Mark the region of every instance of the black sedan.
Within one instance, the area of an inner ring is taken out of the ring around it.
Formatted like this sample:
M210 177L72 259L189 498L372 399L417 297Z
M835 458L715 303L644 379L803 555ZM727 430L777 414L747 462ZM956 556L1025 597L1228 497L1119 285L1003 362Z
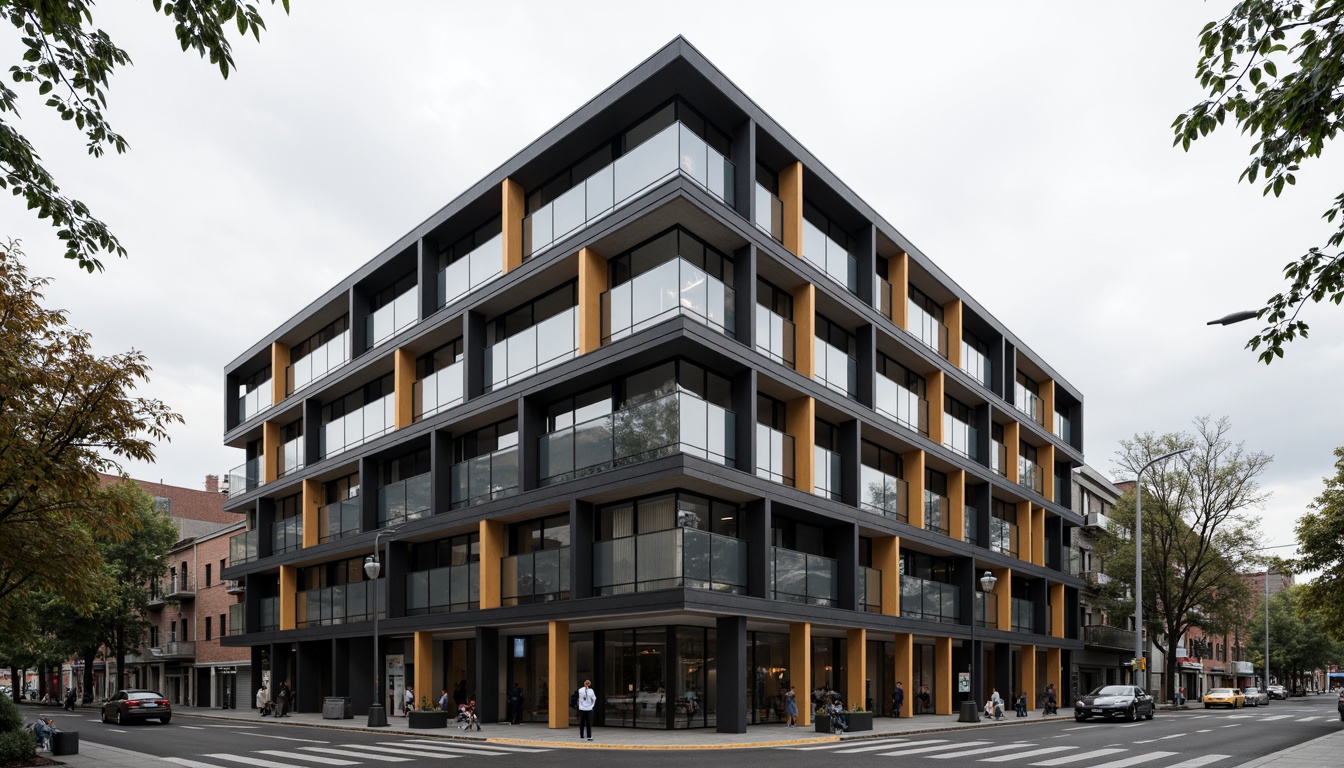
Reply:
M1155 706L1154 698L1142 689L1131 685L1108 685L1098 687L1089 694L1078 699L1075 703L1075 719L1080 722L1092 717L1106 718L1119 717L1131 722L1141 717L1151 720L1154 716Z
M171 707L169 701L158 692L141 689L128 689L119 691L103 705L101 718L104 723L113 722L121 724L136 720L156 719L165 724L171 721Z

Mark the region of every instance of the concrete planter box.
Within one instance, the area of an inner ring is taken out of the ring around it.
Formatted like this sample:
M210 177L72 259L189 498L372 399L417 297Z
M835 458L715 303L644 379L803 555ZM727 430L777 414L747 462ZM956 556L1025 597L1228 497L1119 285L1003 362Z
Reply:
M408 713L408 727L412 729L423 729L446 728L448 723L448 711L423 711L413 710Z
M846 732L873 731L873 722L874 712L849 712L844 715L849 723ZM828 734L831 732L830 717L826 715L816 715L814 722L815 732Z

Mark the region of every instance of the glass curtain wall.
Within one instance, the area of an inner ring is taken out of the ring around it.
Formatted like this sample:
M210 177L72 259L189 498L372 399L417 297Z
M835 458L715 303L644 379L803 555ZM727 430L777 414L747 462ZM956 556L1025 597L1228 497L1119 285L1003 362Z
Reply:
M485 391L493 391L576 357L578 345L577 280L557 288L492 320L486 327L486 345L484 358Z
M516 418L511 418L466 434L454 439L454 463L450 470L451 506L454 509L515 495L519 486L518 463L518 427Z
M745 594L747 570L746 542L738 537L740 510L737 505L682 491L603 506L599 511L594 548L594 591L600 595L616 594L682 587Z
M928 435L928 403L925 398L926 383L924 378L887 356L879 353L877 369L875 409L904 427L923 435Z
M747 694L748 720L750 724L780 723L785 721L784 695L792 684L789 667L790 659L790 639L788 633L748 632L748 667L746 684ZM808 704L809 691L797 690L796 695L800 710Z
M478 533L471 533L411 545L409 572L406 577L406 615L412 615L465 611L479 608L479 574L480 546Z
M856 337L846 329L818 314L815 320L814 358L815 366L814 378L828 388L852 399L856 397L857 375Z
M676 315L684 315L705 323L712 329L731 337L735 336L734 295L734 272L732 260L679 226L664 233L626 253L611 259L608 263L610 289L602 294L602 341L604 345L645 329Z

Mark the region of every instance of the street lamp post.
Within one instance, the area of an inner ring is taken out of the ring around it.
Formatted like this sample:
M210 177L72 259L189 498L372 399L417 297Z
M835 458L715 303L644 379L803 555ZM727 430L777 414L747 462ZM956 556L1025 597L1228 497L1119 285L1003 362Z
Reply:
M373 628L373 700L368 713L367 727L386 727L388 723L386 711L382 704L379 670L379 658L378 647L379 643L378 622L380 603L386 604L380 598L380 593L376 585L381 569L381 563L378 557L379 543L383 536L389 536L389 544L391 535L397 533L397 528L379 530L376 535L372 554L364 560L364 571L372 582L374 623Z
M959 722L979 722L979 706L976 700L977 681L979 664L976 642L976 633L977 619L975 613L975 602L973 598L971 610L970 654L971 658L970 671L970 683L971 687L969 700L963 704ZM983 593L991 593L998 579L988 569L979 580Z
M1135 663L1144 658L1143 626L1142 581L1142 491L1141 479L1144 472L1157 463L1190 450L1189 448L1183 448L1154 458L1141 468L1136 475L1135 484L1136 495L1135 548L1136 552L1135 581L1135 614L1136 620ZM1144 687L1140 669L1136 666L1132 671L1134 686Z

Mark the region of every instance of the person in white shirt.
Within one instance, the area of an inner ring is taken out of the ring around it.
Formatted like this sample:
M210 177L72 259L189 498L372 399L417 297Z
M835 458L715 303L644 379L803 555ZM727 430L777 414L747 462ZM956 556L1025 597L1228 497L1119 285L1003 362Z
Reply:
M990 700L993 706L994 716L996 720L1004 718L1003 711L1004 702L996 688L995 687L992 691Z
M579 720L580 740L593 741L592 734L592 723L593 711L597 702L597 697L590 680L585 680L583 686L577 690L577 700L579 712Z

